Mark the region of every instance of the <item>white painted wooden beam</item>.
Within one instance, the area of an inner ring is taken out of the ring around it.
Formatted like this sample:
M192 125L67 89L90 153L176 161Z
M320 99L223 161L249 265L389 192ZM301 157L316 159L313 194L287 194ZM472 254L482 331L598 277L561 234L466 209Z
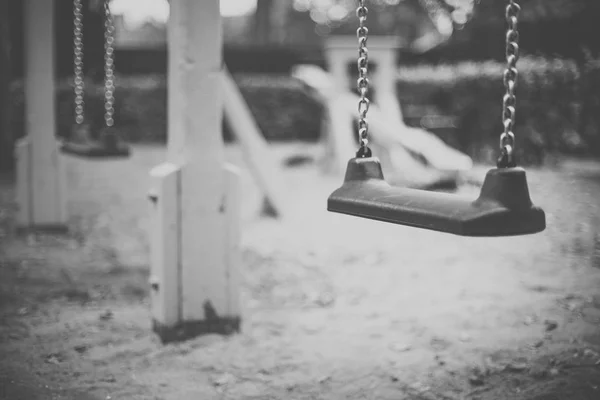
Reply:
M331 46L326 48L325 54L330 73L330 77L333 83L328 88L327 96L324 97L326 118L325 128L325 155L326 159L323 164L325 168L325 173L339 174L343 175L346 169L348 160L353 157L358 147L358 143L357 138L353 138L352 134L353 130L353 120L344 112L340 112L340 108L335 106L339 95L347 90L350 76L349 78L347 67L349 59L342 56L335 46ZM357 58L357 49L352 53Z
M24 81L25 103L25 121L26 137L16 145L17 171L17 201L19 208L17 219L18 227L24 229L66 229L67 218L66 201L65 174L55 135L55 91L54 0L24 0L24 9L25 77Z
M157 328L176 326L181 321L181 304L180 300L181 268L179 245L180 241L180 224L179 205L180 169L176 164L164 163L151 170L150 174L153 187L150 194L152 220L150 244L151 248L150 294L151 300L151 311Z
M281 174L281 168L276 159L270 151L268 142L266 141L233 78L228 71L224 69L222 78L223 82L224 110L225 118L239 143L247 166L258 185L265 195L267 200L277 217L282 218L288 215L285 198L286 184Z
M222 40L219 0L171 0L168 39L169 50L168 73L168 138L167 163L152 170L155 194L153 212L154 226L152 258L153 313L154 327L164 341L176 340L207 333L230 333L239 329L241 318L239 304L239 234L240 180L232 169L225 166L222 133L223 102L222 87Z

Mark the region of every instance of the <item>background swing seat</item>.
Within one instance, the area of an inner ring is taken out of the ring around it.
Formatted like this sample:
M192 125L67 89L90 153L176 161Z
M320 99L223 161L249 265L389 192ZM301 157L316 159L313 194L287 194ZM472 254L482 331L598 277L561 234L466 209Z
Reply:
M107 147L99 142L82 143L64 142L60 148L63 153L84 158L99 158L103 159L114 158L128 158L130 155L130 151L129 146L123 144L119 144L115 147Z
M111 130L106 130L100 133L100 139L95 139L91 138L90 130L89 126L83 124L74 127L73 134L71 135L72 139L68 139L61 143L60 149L62 153L84 158L110 159L115 158L128 158L130 155L130 147L121 141L117 134Z
M331 194L328 200L328 211L376 220L465 236L506 236L530 234L541 232L546 228L545 214L542 209L533 205L530 198L525 171L521 168L501 168L488 171L479 197L475 200L452 194L394 187L388 184L384 179L379 159L373 157L367 158L354 158L349 161L343 185Z

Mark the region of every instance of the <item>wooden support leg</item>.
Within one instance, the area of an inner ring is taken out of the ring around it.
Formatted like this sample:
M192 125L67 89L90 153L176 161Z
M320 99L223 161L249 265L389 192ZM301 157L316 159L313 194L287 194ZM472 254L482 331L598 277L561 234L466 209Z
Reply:
M170 0L169 36L168 143L167 162L151 171L155 186L153 214L154 222L152 261L152 305L154 328L163 341L181 340L206 333L231 333L239 330L241 319L238 296L240 179L237 171L232 167L224 167L225 161L221 129L223 116L222 43L219 0Z
M29 230L66 230L67 220L65 186L65 175L55 136L54 47L52 41L54 29L53 10L54 0L25 0L25 42L26 60L25 77L26 137L16 145L17 169L17 200L19 208L17 216L17 224L20 229Z
M235 167L227 164L223 169L225 188L217 216L211 223L211 228L194 237L196 246L202 249L203 235L213 235L211 243L219 242L219 252L212 260L199 258L193 268L186 269L182 251L185 244L183 238L185 225L182 219L183 204L185 195L181 183L184 169L170 163L165 163L154 168L151 172L154 187L151 193L153 228L150 284L151 288L151 306L154 330L164 343L181 340L208 333L228 334L240 331L241 319L241 306L239 294L241 257L240 244L241 172Z
M179 203L180 185L180 169L176 164L164 163L151 170L150 174L153 187L150 192L152 229L151 234L151 271L150 275L151 301L151 310L155 329L159 331L177 326L181 320L180 303L181 289L180 234L181 219Z

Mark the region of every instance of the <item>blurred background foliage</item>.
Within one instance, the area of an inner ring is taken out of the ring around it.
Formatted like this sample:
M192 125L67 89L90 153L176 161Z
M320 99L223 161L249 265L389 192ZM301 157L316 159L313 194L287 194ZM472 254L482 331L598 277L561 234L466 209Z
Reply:
M500 114L505 33L504 0L371 0L368 26L372 35L392 35L401 38L404 44L398 51L398 76L397 89L406 123L432 130L444 140L479 160L488 160L501 127ZM517 132L521 145L522 157L529 163L542 163L547 154L600 155L600 42L597 38L597 22L600 18L600 0L521 0L521 55L518 94ZM257 0L255 12L245 15L224 18L224 58L266 137L270 140L317 140L321 135L322 106L302 84L290 77L289 73L294 64L311 63L327 68L322 46L329 35L356 34L355 0ZM123 16L117 15L117 121L131 141L165 141L166 132L166 25L152 20L135 27L128 26ZM8 44L3 45L3 53L10 66L10 109L3 134L16 138L23 134L23 105L21 76L23 71L22 26L22 1L5 0ZM69 77L72 73L72 3L56 0L56 37L58 92L59 134L67 132L72 120L72 89ZM86 72L88 77L87 112L95 123L102 122L102 15L86 7ZM424 123L431 116L441 116L452 122L436 126ZM224 125L224 138L230 140L229 128Z

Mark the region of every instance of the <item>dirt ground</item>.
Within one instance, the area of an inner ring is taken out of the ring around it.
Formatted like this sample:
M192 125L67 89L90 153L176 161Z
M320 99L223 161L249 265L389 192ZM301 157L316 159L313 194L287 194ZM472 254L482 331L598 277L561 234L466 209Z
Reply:
M547 211L548 228L543 234L499 239L469 239L326 213L326 195L340 183L341 177L323 177L314 164L286 169L289 201L294 215L283 221L258 217L261 197L250 177L244 178L243 267L243 297L245 309L242 333L228 337L209 335L178 344L162 345L151 331L148 304L148 170L164 158L164 149L139 146L132 160L105 163L68 160L69 193L72 233L67 236L17 236L13 234L14 187L8 178L0 182L0 398L13 400L196 399L443 399L512 399L559 400L600 399L600 165L571 161L554 170L527 170L533 200ZM276 148L281 158L304 147L291 145ZM237 149L228 148L227 158L244 167ZM466 187L460 190L475 195L478 188ZM481 178L486 168L475 171Z

